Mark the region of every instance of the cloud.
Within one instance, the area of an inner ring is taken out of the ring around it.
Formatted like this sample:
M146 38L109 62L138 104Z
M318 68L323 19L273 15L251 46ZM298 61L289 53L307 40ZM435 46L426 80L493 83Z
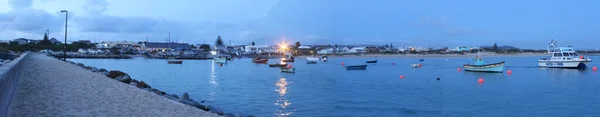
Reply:
M4 13L0 13L0 27L3 27L1 31L11 30L25 32L25 33L42 34L47 29L60 29L61 25L64 24L58 13L53 14L46 12L42 10L27 8L18 10L14 10ZM53 31L58 31L56 30L50 30Z
M444 35L453 37L458 36L466 36L471 34L474 33L474 29L473 27L465 26L459 26L455 25L448 21L448 17L444 16L439 16L437 17L425 17L423 20L423 22L427 25L432 26L436 28L442 29L444 31Z
M9 0L9 4L15 9L28 8L32 6L33 0Z

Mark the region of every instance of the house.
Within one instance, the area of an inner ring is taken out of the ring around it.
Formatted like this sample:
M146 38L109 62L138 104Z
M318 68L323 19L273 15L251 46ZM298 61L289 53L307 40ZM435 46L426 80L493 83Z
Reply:
M272 48L266 45L249 45L245 46L243 51L245 54L249 54L262 53L269 52L273 51ZM274 50L275 52L277 51L275 50Z
M161 42L147 42L144 44L144 48L148 51L168 51L173 49L180 50L189 50L193 48L188 44L186 43L177 43L169 42L165 43Z
M79 40L78 42L80 43L91 44L91 41L89 40Z
M365 53L366 51L365 47L354 47L349 50L348 49L348 53Z
M337 54L341 54L348 53L349 50L351 50L347 47L339 47L335 49L335 53Z
M29 39L21 38L17 38L19 39L14 39L13 42L15 42L19 45L28 44L29 43Z
M322 49L318 51L317 50L317 54L333 54L334 49L332 48L326 48Z
M38 43L42 41L43 40L37 40L31 39L30 38L29 43L39 44Z
M299 46L296 50L296 54L304 55L308 55L315 54L316 50L309 46Z

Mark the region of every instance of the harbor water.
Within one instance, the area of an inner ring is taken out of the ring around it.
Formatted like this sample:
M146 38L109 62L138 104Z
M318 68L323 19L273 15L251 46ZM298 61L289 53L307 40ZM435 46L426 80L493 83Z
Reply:
M513 74L501 73L480 73L457 71L464 64L473 62L473 58L424 58L423 63L418 60L422 58L381 58L353 57L330 57L330 62L319 62L315 64L306 64L306 59L298 57L294 63L289 63L296 69L296 73L281 73L278 68L269 67L268 64L253 64L250 59L235 59L223 65L216 64L211 60L183 60L183 64L167 64L167 60L138 58L130 59L69 59L72 61L110 70L120 70L139 80L146 82L154 88L170 93L181 95L186 92L195 100L217 106L227 112L245 113L262 117L274 116L325 117L342 117L354 116L358 117L389 116L473 116L493 117L516 116L600 116L600 83L600 73L591 70L591 66L600 66L599 62L591 62L586 70L541 68L537 66L537 60L542 57L483 57L486 63L505 61L505 70L511 70ZM351 65L362 65L369 60L379 60L374 64L368 64L367 70L347 70L340 64ZM422 63L422 68L413 68L409 65ZM277 63L280 59L270 59L268 63ZM478 78L483 78L486 82L478 83ZM600 60L600 57L589 57L593 60Z

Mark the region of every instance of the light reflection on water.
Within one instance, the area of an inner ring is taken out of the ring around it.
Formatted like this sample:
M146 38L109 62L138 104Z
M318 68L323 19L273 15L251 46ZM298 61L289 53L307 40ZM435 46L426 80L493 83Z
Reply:
M211 72L209 82L210 86L211 84L210 93L210 99L211 101L214 100L215 96L216 98L216 93L215 91L218 85L218 83L216 81L216 76L217 78L215 70L215 64L211 64Z
M285 78L280 78L276 83L275 85L279 88L274 91L277 91L279 94L279 99L273 104L280 106L280 108L278 108L276 113L274 114L280 117L285 116L289 116L294 112L287 112L287 107L293 103L289 102L285 97L285 96L287 92L288 87L286 86L289 84L286 80Z

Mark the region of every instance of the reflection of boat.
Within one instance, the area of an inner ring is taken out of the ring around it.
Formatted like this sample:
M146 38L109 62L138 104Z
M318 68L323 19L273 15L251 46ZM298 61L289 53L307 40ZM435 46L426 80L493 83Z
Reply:
M280 68L281 73L282 72L289 73L294 73L295 72L295 68L287 68L283 67L285 68Z
M326 62L328 61L328 57L326 56L322 56L321 59L321 61Z
M182 61L180 60L170 60L169 59L168 64L182 64Z
M368 65L355 65L351 66L345 66L347 70L365 70L367 66Z
M366 61L366 63L377 63L377 60L372 60L370 61Z
M318 62L316 61L307 61L307 64L316 64Z
M483 64L483 62L480 57L477 59L475 64L464 64L463 66L466 71L481 72L503 72L504 64L505 63L504 61L496 63L488 64Z
M268 59L262 59L256 58L258 59L253 59L252 62L255 63L267 63L268 61Z
M578 56L578 55L574 50L572 47L558 47L555 40L552 40L548 47L548 53L552 55L550 59L546 58L539 60L538 59L538 64L540 67L561 68L575 68L584 69L588 66L586 65L592 61L592 60L588 58L584 58L583 56Z
M284 63L277 63L275 64L269 64L269 67L285 67L288 65Z

